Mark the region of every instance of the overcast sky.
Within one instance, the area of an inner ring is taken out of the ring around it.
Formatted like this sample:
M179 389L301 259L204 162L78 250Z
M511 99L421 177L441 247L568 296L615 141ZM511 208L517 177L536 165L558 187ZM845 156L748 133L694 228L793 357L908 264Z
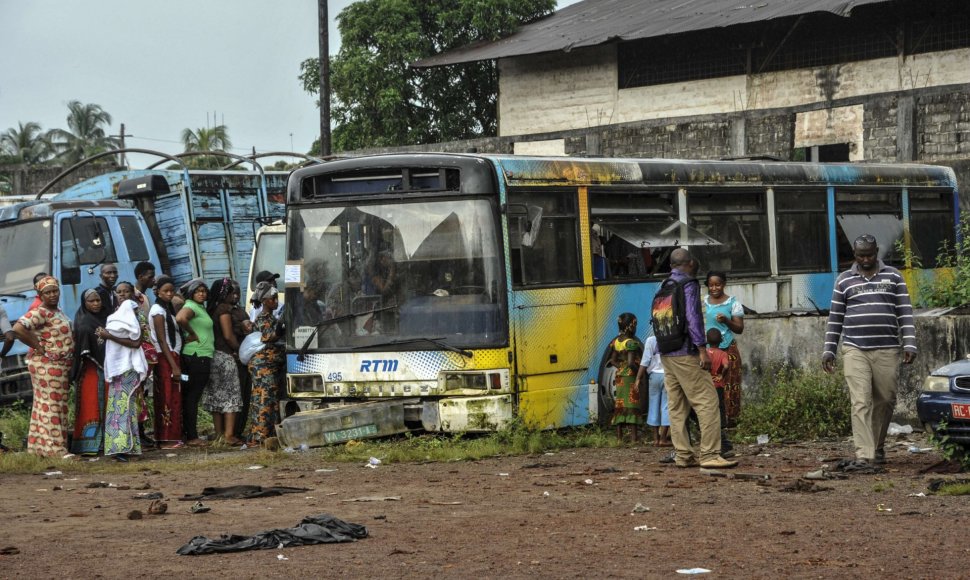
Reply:
M28 120L40 123L43 129L66 128L67 103L72 100L101 105L113 118L112 133L118 133L120 123L126 124L127 145L175 153L182 150L180 136L183 129L226 123L236 153L245 154L251 151L292 150L306 152L318 134L319 118L314 98L303 91L297 79L300 61L317 54L317 1L221 0L0 0L0 132ZM340 45L334 17L353 0L329 0L331 51L335 55ZM579 0L559 0L560 8Z

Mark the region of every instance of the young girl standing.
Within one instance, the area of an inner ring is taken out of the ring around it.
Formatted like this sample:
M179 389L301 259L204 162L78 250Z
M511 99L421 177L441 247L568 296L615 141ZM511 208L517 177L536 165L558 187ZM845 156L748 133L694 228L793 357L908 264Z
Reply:
M619 335L610 343L609 362L617 369L613 379L616 390L615 405L612 423L617 429L617 438L623 440L623 425L632 427L632 441L638 441L638 427L643 421L639 390L636 382L636 378L643 352L643 344L636 338L637 318L631 313L623 313L618 318Z

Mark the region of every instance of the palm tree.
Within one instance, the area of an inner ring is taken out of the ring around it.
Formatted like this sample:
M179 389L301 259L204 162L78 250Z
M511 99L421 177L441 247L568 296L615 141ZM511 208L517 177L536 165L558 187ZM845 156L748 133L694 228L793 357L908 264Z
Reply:
M42 131L41 126L35 122L19 122L17 128L11 128L0 135L0 151L28 165L40 163L49 158L51 154L51 144L46 135Z
M85 104L75 100L68 103L69 114L67 118L68 130L56 129L49 132L51 140L58 154L58 158L69 164L74 163L89 156L117 147L119 142L117 137L109 136L106 132L106 128L112 123L112 117L99 105L91 103Z
M181 138L185 148L185 152L195 152L226 151L232 147L227 127L223 125L218 125L211 128L199 128L195 130L185 128L182 132ZM189 158L185 161L190 167L209 168L219 168L225 160L215 157L202 156Z

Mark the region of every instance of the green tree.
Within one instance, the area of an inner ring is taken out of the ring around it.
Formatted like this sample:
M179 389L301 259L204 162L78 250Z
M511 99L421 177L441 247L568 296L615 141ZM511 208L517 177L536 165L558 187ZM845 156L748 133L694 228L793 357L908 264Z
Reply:
M118 138L108 135L107 128L112 124L112 116L99 105L91 103L87 105L75 100L68 103L69 113L67 119L68 130L60 129L54 129L47 133L59 160L67 164L72 164L92 155L118 147L119 142Z
M226 151L232 147L227 127L223 125L219 125L209 128L200 128L193 130L186 127L182 132L181 137L185 152L197 152ZM228 158L220 156L196 156L185 159L186 164L190 167L212 169L221 167L229 162Z
M423 58L480 41L491 41L511 34L521 25L548 14L555 8L556 0L362 0L348 6L337 16L342 42L340 53L331 59L332 118L334 122L333 143L335 151L455 140L494 135L497 127L497 72L493 60L426 69L409 68L410 64ZM319 59L312 58L302 62L300 78L307 93L319 94Z
M0 153L7 157L7 161L17 163L24 163L30 165L41 163L49 159L52 153L51 143L39 124L35 122L19 122L17 127L9 129L0 135Z

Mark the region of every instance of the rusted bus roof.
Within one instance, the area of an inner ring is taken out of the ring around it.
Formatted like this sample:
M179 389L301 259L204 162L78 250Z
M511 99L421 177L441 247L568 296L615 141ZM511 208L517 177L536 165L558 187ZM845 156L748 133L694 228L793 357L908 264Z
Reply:
M480 42L414 62L413 67L431 67L558 51L568 52L576 48L589 47L616 41L627 41L770 20L785 17L825 11L840 16L849 16L855 7L871 4L888 3L892 0L586 0L567 7L545 18L522 27L514 35L492 42Z

